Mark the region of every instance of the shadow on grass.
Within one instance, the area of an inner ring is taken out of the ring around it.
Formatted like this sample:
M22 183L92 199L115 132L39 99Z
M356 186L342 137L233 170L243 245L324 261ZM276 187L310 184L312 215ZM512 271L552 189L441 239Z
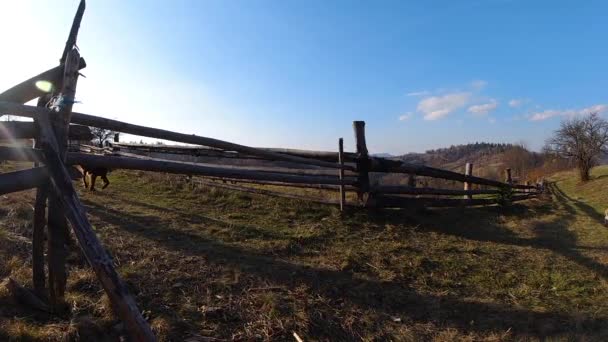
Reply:
M181 221L193 224L212 224L222 228L230 228L235 230L240 238L251 238L255 237L260 238L271 238L276 239L285 237L283 235L279 234L259 228L254 226L235 223L199 214L195 214L177 209L164 207L138 201L124 199L120 199L120 202L130 206L141 207L149 210L178 215ZM91 206L96 204L92 201L83 199L82 203Z
M169 249L191 256L203 256L208 262L218 265L228 265L248 274L263 278L272 283L294 289L304 284L318 295L333 299L337 311L346 303L386 315L388 321L390 316L406 317L411 321L455 327L463 331L488 333L510 331L516 335L526 335L545 337L564 333L602 331L608 322L604 319L588 319L581 322L580 318L561 313L539 312L496 304L467 301L454 296L436 296L417 293L406 281L378 281L359 278L347 271L337 271L297 264L274 258L264 254L225 244L204 236L199 232L174 229L143 216L128 214L106 207L100 207L93 203L88 203L90 214L123 230L158 243ZM521 239L494 224L490 228L480 227L477 231L464 229L457 232L447 230L442 232L472 239L546 248L553 250L586 265L591 265L591 261L585 259L573 249L575 241L567 242L562 235L566 229L564 224L555 222L557 226L544 226L534 227L540 237L533 239ZM317 321L309 333L314 336L337 340L357 338L336 324L329 329L330 321ZM382 222L405 219L404 214L379 213L376 219ZM510 208L512 215L525 215L523 207ZM484 212L498 210L486 208ZM371 220L375 215L368 215Z
M582 202L574 200L566 195L553 182L547 186L549 194L554 198L553 209L546 205L538 209L544 214L553 211L556 215L555 219L548 222L536 222L528 227L536 236L532 238L523 238L501 225L496 223L496 218L498 214L513 218L534 218L536 213L532 215L524 205L515 205L509 208L491 207L470 208L465 211L458 209L448 209L442 210L440 215L434 217L421 225L422 229L455 236L477 241L488 242L546 249L561 255L578 264L596 273L605 279L608 279L608 267L581 253L579 249L600 250L605 249L600 247L578 246L577 235L568 228L573 224L578 213L577 209L598 223L603 223L594 209ZM469 217L476 225L458 222L464 220Z
M564 205L571 203L578 209L584 213L589 217L598 223L603 225L603 218L602 214L598 213L595 209L582 201L577 200L572 198L567 195L560 189L555 184L551 184L549 188L552 193L557 199L560 202Z

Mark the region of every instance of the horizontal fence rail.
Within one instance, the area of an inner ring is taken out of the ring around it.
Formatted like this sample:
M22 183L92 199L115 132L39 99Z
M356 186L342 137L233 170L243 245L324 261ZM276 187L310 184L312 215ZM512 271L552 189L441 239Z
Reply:
M339 185L340 181L337 177L321 176L307 176L272 172L245 170L233 168L202 166L190 163L183 163L170 161L141 159L120 157L91 155L82 153L69 153L67 160L68 164L82 164L94 167L101 167L150 171L183 174L201 175L242 179L273 181L291 183L330 184ZM355 184L355 180L344 180L345 183L351 185Z
M48 170L44 167L39 167L30 169L11 172L0 174L0 195L19 191L26 190L40 186L48 181Z
M39 138L38 134L38 130L34 122L12 121L7 121L3 122L0 122L0 140L6 140L29 139ZM69 140L89 141L94 138L89 126L75 125L70 125L69 132Z
M461 173L415 164L375 157L371 157L371 172L396 173L404 173L456 181L502 188L531 189L535 188L534 186L530 186L514 184L510 184L498 181L473 176L469 176Z
M132 124L96 116L74 112L72 113L71 122L79 124L112 130L135 135L179 142L213 147L225 150L239 152L268 158L271 160L281 160L333 168L340 168L340 164L333 162L329 162L285 154L246 146L211 138L174 132ZM48 110L42 108L5 102L0 102L0 113L24 116L34 118L40 115L48 112ZM355 169L349 166L344 168L354 171Z

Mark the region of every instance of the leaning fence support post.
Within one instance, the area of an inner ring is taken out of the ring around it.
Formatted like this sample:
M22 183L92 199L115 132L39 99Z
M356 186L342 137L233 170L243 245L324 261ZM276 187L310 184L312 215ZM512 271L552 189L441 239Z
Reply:
M339 138L339 148L338 161L340 165L339 174L340 183L339 187L340 195L340 211L344 211L345 205L345 192L343 180L344 178L344 165L343 138Z
M465 168L465 175L468 176L472 176L473 164L471 163L466 163ZM468 182L464 182L464 189L465 191L472 190L472 184ZM468 194L464 196L464 199L471 199L473 198L472 195Z
M49 116L47 114L39 116L40 131L45 143L44 155L54 189L62 203L65 213L71 224L85 258L94 271L110 301L112 309L123 321L132 341L157 341L151 329L143 317L134 300L128 292L127 288L115 271L112 260L96 236L88 219L84 208L74 188L67 169L61 159L58 144L55 138Z
M358 174L357 186L358 188L357 194L359 203L363 206L368 206L370 185L369 173L371 161L369 158L365 135L365 121L354 121L353 125L355 137L357 157L356 162L356 166Z
M512 185L513 182L512 179L511 169L510 168L506 168L508 169L505 169L505 182L509 184L510 185Z

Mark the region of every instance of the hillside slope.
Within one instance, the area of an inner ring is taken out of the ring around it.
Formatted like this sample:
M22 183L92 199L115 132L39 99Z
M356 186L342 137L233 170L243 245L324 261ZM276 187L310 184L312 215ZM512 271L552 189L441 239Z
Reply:
M118 171L110 174L111 186L103 192L81 194L97 233L115 258L116 265L161 340L293 340L293 331L306 340L369 340L540 340L546 338L608 340L608 229L602 226L598 210L608 203L598 195L608 184L608 177L600 177L588 185L577 187L568 173L559 174L546 199L527 201L509 208L436 209L419 212L399 211L355 212L342 216L336 208L296 201L207 189L193 189L175 177ZM71 252L68 294L71 312L57 317L13 305L7 292L0 288L0 339L47 340L70 339L92 341L115 337L121 333L97 282L77 251ZM0 279L10 276L27 286L31 270L30 248L32 191L0 197ZM594 174L604 176L608 169L597 169Z

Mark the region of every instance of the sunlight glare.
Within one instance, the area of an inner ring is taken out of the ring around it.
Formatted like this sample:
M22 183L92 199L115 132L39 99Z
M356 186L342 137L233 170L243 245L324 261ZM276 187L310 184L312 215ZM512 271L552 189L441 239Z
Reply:
M35 86L40 90L46 93L50 93L53 89L53 85L51 82L44 80L38 80L40 81L36 81Z

